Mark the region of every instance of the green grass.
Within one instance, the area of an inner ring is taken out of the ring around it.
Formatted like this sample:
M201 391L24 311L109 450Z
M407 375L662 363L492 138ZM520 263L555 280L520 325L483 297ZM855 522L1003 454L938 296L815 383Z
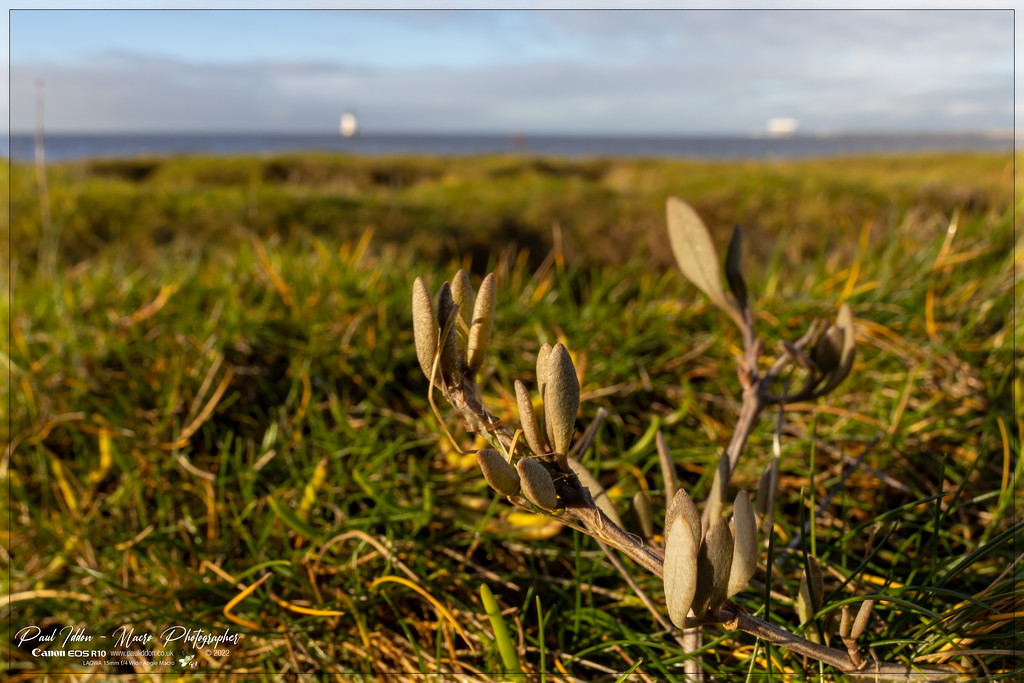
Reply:
M9 429L2 470L11 491L4 556L12 600L2 612L12 627L70 625L107 635L123 624L156 636L172 625L245 634L226 656L200 657L198 672L334 672L346 678L384 673L448 674L483 680L505 668L479 588L485 582L494 593L525 673L547 672L550 680L644 673L656 679L679 678L686 655L656 624L589 537L529 527L487 488L472 459L455 453L430 410L412 342L409 302L412 277L422 274L434 290L460 266L498 273L496 340L481 381L492 412L514 419L513 378L532 382L535 353L542 342L566 341L582 374L581 429L602 405L613 413L586 461L623 507L641 486L662 503L654 442L640 440L659 419L689 492L700 502L710 485L708 466L728 441L740 394L731 358L740 340L727 320L671 269L663 223L664 198L674 193L692 202L722 240L736 221L745 226L749 278L763 338L797 337L814 317L834 315L837 300L848 300L859 322L858 358L851 378L826 401L787 411L777 522L769 619L793 630L802 552L814 552L825 566L826 611L874 596L877 610L863 639L884 659L911 659L955 648L983 652L954 659L979 677L1012 673L1022 644L1011 616L1021 611L1019 549L1021 394L1015 256L1013 160L1010 156L943 155L733 163L530 159L360 159L312 156L85 162L53 165L48 174L58 268L53 278L37 257L47 250L31 168L10 169L11 300L1 313L11 332L2 360L10 370L0 429ZM702 662L718 678L820 671L816 665L743 634L707 630ZM752 491L772 446L767 416L752 437L734 484ZM35 658L9 640L4 650L12 678L38 671L86 670L78 660ZM840 490L793 555L784 551L808 515L810 492L819 503L837 485ZM763 583L736 596L751 612L763 607ZM841 484L845 456L855 457L878 436L861 466ZM660 584L637 569L638 582L660 603ZM449 413L450 426L463 449L477 448ZM231 601L264 576L268 579L236 604Z

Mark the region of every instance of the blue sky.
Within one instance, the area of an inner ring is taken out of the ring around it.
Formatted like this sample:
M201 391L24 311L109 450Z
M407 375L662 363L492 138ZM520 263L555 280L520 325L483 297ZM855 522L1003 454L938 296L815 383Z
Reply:
M354 109L365 132L569 133L592 134L734 134L761 131L770 117L795 117L803 132L1009 129L1014 124L1013 15L1010 11L843 11L839 10L575 11L339 11L317 10L284 11L16 10L10 13L10 119L13 132L32 130L35 115L36 81L44 81L48 132L238 131L335 132L341 111Z

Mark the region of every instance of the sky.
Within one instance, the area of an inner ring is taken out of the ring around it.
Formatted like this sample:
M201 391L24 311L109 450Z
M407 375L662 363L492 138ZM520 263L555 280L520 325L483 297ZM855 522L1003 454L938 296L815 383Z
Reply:
M749 134L764 131L769 118L794 117L803 133L1012 130L1014 123L1014 4L1003 2L998 10L928 10L748 9L447 11L425 9L403 10L73 10L67 1L60 10L11 10L9 14L9 120L12 133L33 130L41 81L46 132L271 132L336 133L341 112L355 111L364 133L461 133L621 135Z

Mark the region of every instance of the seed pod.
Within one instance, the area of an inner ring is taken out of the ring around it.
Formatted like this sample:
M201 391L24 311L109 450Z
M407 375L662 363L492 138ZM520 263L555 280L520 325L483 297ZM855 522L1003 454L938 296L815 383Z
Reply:
M666 500L671 501L679 487L678 480L676 476L674 461L672 459L662 432L659 429L656 434L656 445L661 469L664 482L665 496Z
M483 363L490 341L495 313L495 279L493 273L489 273L484 279L475 300L470 327L467 350L467 364L471 373L479 370ZM469 314L468 308L465 314Z
M671 499L666 511L665 527L666 543L668 537L672 532L672 522L681 515L688 523L690 531L695 543L699 543L702 536L702 528L700 515L695 505L684 488L680 488Z
M522 491L526 498L539 507L549 511L557 508L557 494L551 476L545 467L535 460L528 458L518 460L517 467Z
M418 362L429 381L437 346L438 328L429 291L425 283L421 277L417 277L414 282L412 296L413 330Z
M843 605L841 609L841 619L838 634L844 641L849 639L852 621L849 605Z
M440 361L442 376L448 385L454 384L460 373L461 364L458 351L456 337L456 323L454 319L456 308L449 283L446 281L439 290L437 304L438 327L443 337L440 342Z
M697 585L692 607L696 616L701 616L709 610L716 611L726 598L733 552L733 539L726 518L720 518L710 526L697 555Z
M671 621L679 628L685 628L686 618L693 603L698 580L698 560L697 541L691 532L690 521L682 513L666 520L666 538L663 577L666 601Z
M850 632L850 637L855 640L862 634L865 629L874 604L874 600L865 600L859 609L852 628Z
M569 353L562 344L558 343L552 349L547 361L548 377L547 389L543 401L545 416L545 424L549 442L556 453L568 454L575 429L575 421L580 399L580 389L574 366Z
M733 532L734 540L732 560L726 597L730 597L744 588L752 577L756 569L758 551L757 542L757 528L749 494L745 491L740 491L735 499L733 517Z
M709 528L715 521L721 517L725 501L725 493L730 477L728 451L723 451L720 457L704 509L702 519L705 528Z
M548 451L545 439L538 426L530 395L524 383L516 379L514 383L521 427L528 445L536 455L542 455Z
M516 468L509 464L501 454L491 449L482 449L477 452L477 461L489 485L499 493L505 496L511 496L516 494L520 487L520 478Z
M621 528L623 524L619 514L607 493L594 476L575 458L567 458L566 463L579 480L581 486L586 487L595 503L609 519Z
M644 539L650 539L654 535L652 506L649 499L643 490L638 490L632 500L631 508L637 525Z
M548 359L552 348L549 343L544 343L540 348L538 352L536 364L536 370L538 390L543 401L547 384L548 376Z
M808 623L821 608L824 590L823 577L817 559L811 555L807 555L807 568L811 577L808 580L808 571L804 572L800 582L797 603L797 610L801 623Z
M469 277L465 270L460 269L456 274L451 282L452 293L455 304L459 306L459 313L463 320L467 326L472 322L469 318L473 310L475 299L475 294Z
M462 330L468 330L475 298L475 294L468 275L464 270L460 268L451 281L451 286L453 299L458 309L458 319L455 324ZM457 331L456 335L458 350L462 357L467 357L467 334Z

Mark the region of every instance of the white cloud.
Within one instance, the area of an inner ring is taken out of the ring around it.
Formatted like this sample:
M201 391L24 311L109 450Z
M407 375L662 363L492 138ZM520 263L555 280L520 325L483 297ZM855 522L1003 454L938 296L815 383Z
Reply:
M107 130L332 131L342 109L357 108L365 131L588 132L651 133L746 132L777 116L797 116L803 130L1007 127L1013 114L1012 28L1005 13L891 12L543 12L523 14L386 13L375 19L393 39L381 52L442 34L432 59L392 59L381 63L373 52L339 50L334 58L294 60L274 57L230 62L201 56L173 57L105 49L82 61L15 61L11 66L12 128L30 130L34 117L34 81L45 79L49 130ZM450 44L460 32L469 32L465 49L495 44L490 58L452 59L459 46Z

